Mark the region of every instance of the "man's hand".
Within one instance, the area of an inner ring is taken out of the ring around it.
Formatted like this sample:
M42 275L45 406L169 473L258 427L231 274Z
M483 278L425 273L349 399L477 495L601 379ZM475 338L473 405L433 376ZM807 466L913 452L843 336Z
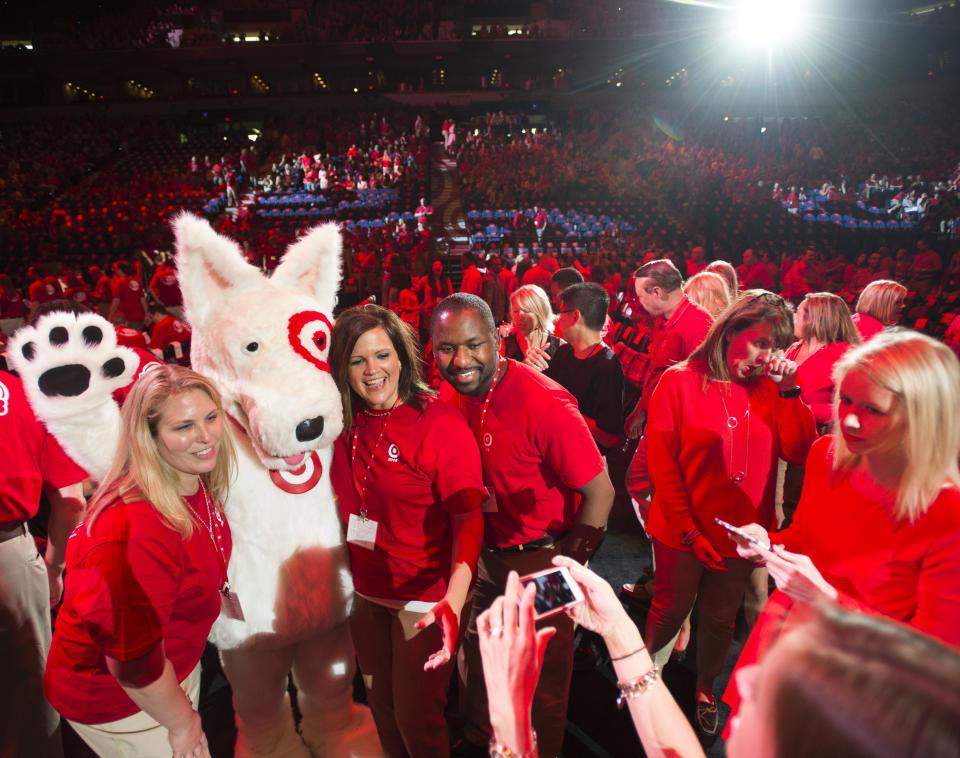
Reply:
M550 356L547 352L547 345L540 347L529 347L524 357L523 363L542 372L549 368Z
M49 592L49 604L51 608L55 608L59 603L61 599L63 591L63 567L56 567L46 563Z

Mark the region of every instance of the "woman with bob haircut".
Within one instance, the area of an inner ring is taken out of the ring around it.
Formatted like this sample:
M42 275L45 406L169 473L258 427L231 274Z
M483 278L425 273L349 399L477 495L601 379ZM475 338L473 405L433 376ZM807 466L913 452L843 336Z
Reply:
M718 273L711 271L702 271L689 278L683 287L683 291L691 301L702 306L716 319L720 314L732 301L727 281Z
M837 755L846 758L952 758L960 753L960 656L957 651L909 628L882 618L849 611L824 602L808 621L783 636L759 663L736 671L744 700L725 747L728 758L818 758ZM611 588L602 578L569 558L558 555L553 563L567 567L586 599L565 611L575 622L602 636L612 659L620 693L618 702L627 706L646 755L650 758L703 758L704 751L680 708L662 681L638 631ZM537 756L530 716L532 696L552 629L537 630L534 624L534 586L523 589L515 572L508 579L505 592L477 621L496 750L491 755Z
M645 640L659 666L666 663L682 623L699 596L700 621L697 632L697 726L707 736L717 735L719 717L712 686L722 669L732 638L736 616L754 564L738 555L715 517L733 523L756 521L772 527L776 521L774 505L778 458L802 464L816 436L815 422L796 385L796 364L782 356L793 332L791 307L780 297L762 290L748 290L726 309L688 360L666 371L652 397L647 430L649 465L654 491L647 528L651 539L658 573L646 629Z
M510 316L513 329L501 342L501 352L505 357L520 361L539 369L543 370L562 343L561 339L553 334L556 317L552 310L547 294L539 285L523 285L515 290L510 297Z
M812 409L820 435L829 433L831 427L835 384L833 374L834 365L852 346L861 343L860 335L852 321L848 306L838 295L822 292L807 294L797 308L794 321L794 331L797 341L787 349L785 356L798 364L797 378L803 400ZM786 470L783 494L784 527L789 523L799 498L803 480L803 467L788 463Z
M834 408L834 433L815 442L807 462L803 493L791 527L769 535L760 524L750 523L742 528L762 545L774 544L772 551L738 538L738 552L745 558L765 561L778 586L742 654L741 664L757 659L779 629L807 618L812 606L826 598L865 612L887 616L955 646L960 646L960 476L957 461L960 450L960 364L952 351L940 342L917 332L897 330L878 335L847 353L837 365L835 373L838 388ZM736 702L736 694L728 688L727 701Z
M866 341L886 327L896 324L901 318L904 308L905 299L908 293L907 288L898 282L887 279L879 279L871 282L865 286L857 300L853 321L861 335L862 339Z
M478 446L472 432L459 412L437 398L422 380L420 351L410 327L391 311L373 304L346 310L338 317L331 335L330 367L343 401L345 429L335 444L331 478L346 533L356 594L349 621L360 669L367 683L368 700L385 755L436 758L450 754L444 713L455 649L459 639L461 615L473 581L482 540L483 520L480 505L486 498Z
M209 380L183 367L152 363L134 384L122 408L120 444L114 461L92 499L86 520L68 540L66 585L44 677L47 698L98 755L121 756L185 756L209 756L207 744L196 709L200 683L200 661L211 626L221 611L239 615L239 606L226 578L232 544L222 507L235 467L234 447L224 422L220 395Z

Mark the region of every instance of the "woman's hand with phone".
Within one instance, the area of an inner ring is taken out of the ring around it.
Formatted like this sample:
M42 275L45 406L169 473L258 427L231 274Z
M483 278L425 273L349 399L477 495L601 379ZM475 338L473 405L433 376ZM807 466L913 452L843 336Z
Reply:
M752 523L736 527L716 518L717 522L727 530L728 537L736 543L738 556L755 561L762 561L769 555L771 544L767 530L757 523Z

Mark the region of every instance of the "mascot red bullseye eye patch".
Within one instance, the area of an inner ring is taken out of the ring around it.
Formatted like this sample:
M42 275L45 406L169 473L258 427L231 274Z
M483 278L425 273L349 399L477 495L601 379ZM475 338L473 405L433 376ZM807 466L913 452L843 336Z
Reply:
M320 369L329 373L329 365L327 360L330 335L332 326L328 318L322 313L315 311L305 311L293 315L289 320L288 331L288 339L295 352Z

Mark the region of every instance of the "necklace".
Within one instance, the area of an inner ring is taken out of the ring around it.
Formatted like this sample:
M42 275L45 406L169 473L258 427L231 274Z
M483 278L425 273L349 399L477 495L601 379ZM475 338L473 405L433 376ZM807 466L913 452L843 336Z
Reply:
M227 566L222 544L222 534L220 530L224 523L223 518L219 510L215 510L212 506L211 500L201 478L199 481L200 490L203 495L207 513L206 523L185 497L181 498L200 525L204 527L213 545L221 566L223 581L221 591L229 594L230 586L227 577ZM215 535L213 525L215 519L219 528Z
M744 480L748 472L750 431L750 417L749 394L747 400L747 405L741 420L730 414L725 401L726 389L725 385L721 385L721 398L727 427L730 431L730 439L728 467L728 473L731 483L738 484ZM736 429L745 421L746 431L744 449L742 457L742 468L736 469L734 465L734 450L736 438Z
M365 497L370 473L375 455L388 425L389 417L399 404L400 400L399 394L392 407L384 411L369 411L365 406L363 410L366 415L376 418L383 418L382 426L372 448L364 470L363 480L358 481L356 474L356 461L358 452L359 428L359 413L354 420L354 431L351 449L351 473L353 477L355 488L360 496L360 518L364 521L368 520Z

